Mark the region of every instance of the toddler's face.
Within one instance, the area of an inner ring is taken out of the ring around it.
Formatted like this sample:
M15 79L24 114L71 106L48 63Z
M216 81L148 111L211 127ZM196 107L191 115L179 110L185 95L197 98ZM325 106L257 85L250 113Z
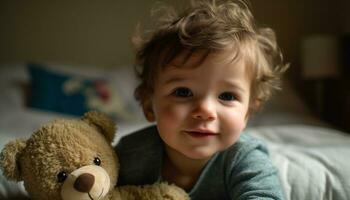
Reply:
M250 92L250 85L251 81L243 61L237 60L232 60L233 56L231 52L223 51L223 52L210 54L203 62L197 62L202 58L198 54L194 54L183 64L184 54L177 57L159 73L155 82L153 95L151 97L151 104L159 132L160 136L166 144L167 151L178 153L192 159L208 159L217 152L226 149L237 141L247 122Z

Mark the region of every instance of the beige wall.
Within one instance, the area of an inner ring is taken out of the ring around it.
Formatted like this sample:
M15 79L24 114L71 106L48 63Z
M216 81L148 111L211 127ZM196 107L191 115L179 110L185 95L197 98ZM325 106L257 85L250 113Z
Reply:
M14 0L12 1L0 1L0 63L24 61L46 61L85 65L95 65L103 67L130 65L133 57L129 37L138 21L148 24L149 10L156 0L114 0L92 1L75 0L67 1L30 0L22 1ZM320 33L327 33L338 34L350 29L350 25L348 26L338 19L350 19L350 9L345 9L339 10L333 0L251 0L256 17L261 24L269 26L276 30L279 42L287 60L293 63L296 67L293 73L297 73L299 58L299 41L305 34ZM349 0L340 0L350 8ZM170 2L180 2L175 0L166 0ZM178 5L187 0L182 0Z
M129 38L139 20L146 19L149 15L149 10L152 6L155 0L114 0L92 1L79 0L61 1L31 0L21 1L16 0L12 1L0 1L0 63L4 63L22 61L43 61L58 62L78 64L96 65L106 67L125 65L132 63L132 51ZM149 22L145 20L146 25Z
M350 0L341 0L341 3L339 4L340 10L339 8L339 13L338 15L341 20L341 24L340 27L342 32L345 33L350 34Z

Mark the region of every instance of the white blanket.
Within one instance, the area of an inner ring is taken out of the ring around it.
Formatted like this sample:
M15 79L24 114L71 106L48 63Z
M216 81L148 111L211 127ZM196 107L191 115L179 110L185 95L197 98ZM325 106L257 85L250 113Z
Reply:
M299 126L284 126L262 127L249 129L250 134L265 140L268 145L272 159L279 171L280 178L285 192L286 199L301 200L346 200L350 199L350 164L349 160L350 150L350 136L338 131L332 129L310 126Z

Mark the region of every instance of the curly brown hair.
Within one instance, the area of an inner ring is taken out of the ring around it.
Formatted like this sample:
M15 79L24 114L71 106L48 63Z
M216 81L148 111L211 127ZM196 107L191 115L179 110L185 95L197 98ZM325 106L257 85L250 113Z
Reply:
M163 68L177 56L186 50L190 52L187 58L194 52L203 51L208 52L203 56L205 57L210 53L225 50L235 51L236 56L244 59L252 80L251 89L250 112L259 109L263 103L267 101L273 90L279 88L281 74L288 68L288 65L284 64L281 52L277 44L275 34L273 30L269 28L260 28L256 25L248 2L241 0L195 0L181 13L178 15L172 7L163 7L157 11L163 11L161 16L155 29L147 33L140 34L140 32L134 35L132 40L136 50L136 64L135 69L137 74L141 81L135 91L135 96L143 107L145 103L153 92L155 78L159 71Z

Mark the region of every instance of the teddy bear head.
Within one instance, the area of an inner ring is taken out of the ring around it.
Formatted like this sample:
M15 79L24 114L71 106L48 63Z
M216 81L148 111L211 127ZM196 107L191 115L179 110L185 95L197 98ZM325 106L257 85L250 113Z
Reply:
M119 166L118 159L113 149L111 144L115 135L115 125L111 119L101 113L95 112L88 112L80 119L64 119L56 120L43 126L38 130L32 134L30 138L26 140L16 140L8 143L1 152L0 158L0 166L2 167L3 173L9 180L20 181L24 180L24 185L29 195L33 199L67 200L102 199L114 188L117 181Z

